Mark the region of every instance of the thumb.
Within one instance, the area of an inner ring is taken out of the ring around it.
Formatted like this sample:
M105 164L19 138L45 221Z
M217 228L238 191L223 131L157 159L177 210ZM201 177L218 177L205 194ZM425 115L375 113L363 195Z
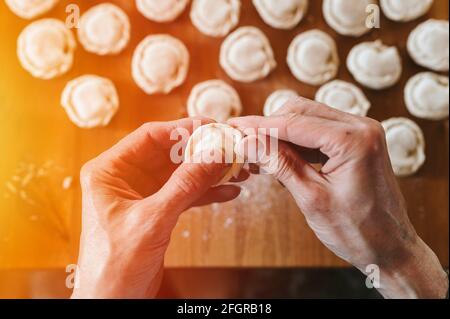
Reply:
M319 173L308 163L302 158L298 152L291 147L288 143L272 138L264 136L251 135L243 139L237 147L238 154L251 164L256 164L264 174L268 174L273 176L282 183L292 192L298 192L300 186L304 186L318 177Z
M153 200L157 199L159 203L169 211L175 214L179 214L192 206L196 202L201 199L208 190L218 183L229 170L231 165L223 163L192 163L184 162L178 167L163 187L153 196Z

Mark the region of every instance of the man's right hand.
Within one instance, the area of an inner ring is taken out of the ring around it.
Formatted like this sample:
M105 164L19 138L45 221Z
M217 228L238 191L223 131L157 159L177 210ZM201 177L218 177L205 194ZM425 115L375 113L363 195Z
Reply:
M437 258L431 250L418 236L408 217L405 203L392 169L387 150L384 131L380 123L371 119L354 116L306 99L300 98L289 102L272 117L247 117L230 120L230 124L244 131L253 128L278 129L278 137L281 141L277 153L269 156L269 161L261 158L255 159L263 166L276 166L274 172L275 177L286 186L292 194L310 226L322 243L330 249L338 256L349 262L365 273L367 265L375 264L380 268L381 274L379 291L387 298L444 298L448 288L448 279ZM314 150L319 162L322 157L327 159L319 173L298 148L306 150ZM240 146L241 155L247 155L243 146L259 137L255 135L249 135Z

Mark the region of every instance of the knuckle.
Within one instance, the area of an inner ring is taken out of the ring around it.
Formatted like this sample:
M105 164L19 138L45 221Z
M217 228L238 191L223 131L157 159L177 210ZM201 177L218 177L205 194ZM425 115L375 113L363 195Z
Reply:
M200 185L197 176L187 169L184 173L185 174L179 175L176 179L176 184L178 188L182 193L186 194L190 194L194 193L200 189ZM195 165L197 164L192 164Z
M275 177L281 181L285 181L291 178L295 171L296 171L296 167L297 163L290 152L290 151L284 148L280 148L278 152L278 155L275 160L276 160L276 164Z
M95 170L95 160L91 160L89 161L83 165L80 171L80 178L81 184L86 186L90 184L92 182Z
M382 148L385 134L384 130L381 124L375 120L367 119L362 123L361 128L361 133L362 143L360 144L364 146L364 151L371 154L380 152Z

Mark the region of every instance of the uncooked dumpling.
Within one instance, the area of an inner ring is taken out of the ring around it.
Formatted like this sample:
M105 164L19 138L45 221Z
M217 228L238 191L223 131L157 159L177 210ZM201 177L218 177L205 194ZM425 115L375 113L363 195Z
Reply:
M371 106L371 104L361 89L351 83L339 80L335 80L321 87L316 94L315 100L319 102L339 110L345 112L355 115L362 116L366 116Z
M240 0L194 0L192 4L191 12L190 14L192 22L200 32L213 37L222 37L228 34L239 23L241 4Z
M179 40L169 35L150 35L145 38L137 47L134 53L132 63L132 74L134 79L138 86L148 94L163 93L167 94L184 82L186 78L189 66L189 52L183 43Z
M7 6L18 16L25 19L32 19L36 17L46 13L52 9L60 0L5 0Z
M274 54L268 39L258 28L252 27L241 27L227 37L221 46L220 59L220 64L227 74L234 80L244 82L252 82L266 77L276 66L276 62L274 58Z
M67 84L62 94L61 103L72 122L81 128L93 128L108 125L112 118L116 113L119 107L119 100L117 92L113 82L105 78L93 75L86 75L75 79Z
M221 180L217 185L218 186L229 182L233 177L237 177L242 169L244 164L244 159L241 158L236 151L237 146L243 138L243 134L238 130L228 125L224 124L215 123L199 127L199 128L194 131L187 144L185 151L185 161L193 163L200 162L212 163L215 162L226 163L231 164L230 170L226 172ZM209 158L205 158L205 153L209 154ZM197 156L202 156L201 161L198 160Z
M380 41L373 42L364 42L355 46L350 52L346 62L349 70L358 82L367 87L373 89L384 89L395 85L400 79L402 72L402 61L398 50L395 46L390 47L385 45Z
M253 0L253 3L264 22L273 27L279 29L291 29L298 25L305 15L308 7L308 0L279 0L275 1L271 0Z
M264 115L266 116L270 116L272 115L282 108L289 100L297 98L298 96L297 92L296 92L292 90L286 90L282 89L284 90L278 90L272 93L267 99L264 106Z
M190 117L201 116L212 119L218 122L225 122L230 118L239 116L242 111L242 105L238 94L235 89L223 81L219 80L210 80L196 85L192 90L188 100L188 113Z
M411 21L420 17L427 13L433 4L433 0L380 0L382 9L385 15L390 19L394 21L406 22Z
M294 76L300 81L313 85L320 85L328 81L336 76L339 69L339 57L336 45L333 39L327 34L319 30L312 30L300 34L293 40L289 47L287 61L290 69Z
M118 6L108 3L102 3L91 8L83 14L80 20L80 27L78 30L78 35L80 42L87 51L101 55L116 54L122 51L128 43L130 38L130 23L127 14Z
M408 109L412 115L420 118L434 120L439 120L447 118L449 114L449 79L448 77L429 72L424 72L416 75L409 80L405 88L405 102Z
M366 11L367 7L372 4L377 4L377 0L323 0L323 11L324 17L329 26L333 28L337 32L342 35L358 37L372 30L366 25L368 14Z
M74 51L76 47L76 42L72 33L61 20L53 19L42 19L29 24L21 33L18 38L17 53L22 66L35 77L43 79L52 79L67 72L71 67L73 63Z
M185 9L189 2L189 0L136 0L136 4L138 11L148 19L157 22L170 22L174 20L180 16Z
M423 133L419 126L412 121L406 118L392 118L382 123L385 130L388 149L394 172L398 176L410 176L417 172L424 163L426 158L425 153L425 141Z
M442 72L449 70L449 22L445 20L437 20L431 19L421 24L415 29L410 34L407 45L409 54L417 64L435 71Z

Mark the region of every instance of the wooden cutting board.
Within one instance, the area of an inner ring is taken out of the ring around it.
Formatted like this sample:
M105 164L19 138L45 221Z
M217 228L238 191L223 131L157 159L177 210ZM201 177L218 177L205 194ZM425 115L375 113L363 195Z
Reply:
M292 31L275 30L264 24L249 0L244 0L240 25L253 25L262 29L272 43L278 63L277 70L266 79L252 84L242 84L231 81L219 67L218 57L221 40L207 37L199 33L192 25L187 11L175 23L159 24L149 22L136 11L133 0L113 0L128 13L132 21L132 40L126 51L116 57L99 57L85 52L80 45L77 50L73 70L56 80L44 81L33 78L21 68L16 56L16 38L28 22L13 15L1 0L0 6L0 142L2 157L0 168L0 268L55 268L76 262L80 220L80 190L78 186L78 172L83 163L111 146L122 137L147 121L165 121L184 117L186 100L192 87L200 81L219 78L229 82L240 92L246 115L261 114L265 98L275 89L290 88L309 98L313 98L318 88L299 83L290 73L285 61L289 43L300 32L314 28L326 31L336 39L343 62L352 46L362 41L381 38L384 42L399 46L403 57L404 71L401 82L393 88L379 92L364 90L374 106L368 115L380 121L396 116L410 117L403 102L403 88L408 78L423 69L415 65L407 55L405 47L408 34L419 22L431 17L448 20L448 0L437 0L428 16L414 22L404 24L391 22L383 18L380 29L358 39L339 36L325 24L321 11L322 1L310 1L310 9L304 21ZM241 199L235 203L198 209L183 215L174 233L166 261L168 267L208 266L212 267L261 266L307 267L344 266L343 262L334 256L315 238L287 192L267 178L251 181ZM427 143L427 163L416 176L400 180L408 205L411 218L419 234L435 251L443 264L448 265L449 222L448 185L449 140L448 121L433 122L415 119L424 131ZM191 67L186 83L169 95L147 96L134 83L130 74L130 64L134 48L147 34L168 33L184 41L191 52ZM72 125L59 103L60 94L67 81L88 72L111 78L117 84L122 107L109 127L91 130L82 130ZM65 6L69 3L78 3L82 11L101 1L63 1L47 16L65 19ZM355 82L342 62L339 79ZM74 176L73 186L66 190L61 185L66 176ZM22 187L20 183L31 171L35 176Z

